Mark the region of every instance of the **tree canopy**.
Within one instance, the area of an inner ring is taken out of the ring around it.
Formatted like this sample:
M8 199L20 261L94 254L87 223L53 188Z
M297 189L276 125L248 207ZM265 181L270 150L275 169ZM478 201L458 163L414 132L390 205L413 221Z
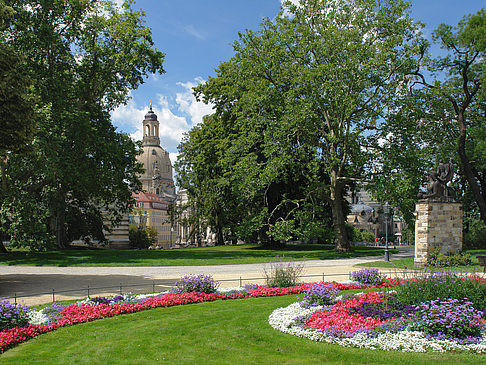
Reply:
M25 59L24 69L31 83L37 108L44 112L36 120L36 127L31 136L33 140L30 150L21 154L10 154L6 167L7 187L0 212L4 229L9 229L13 241L31 244L55 237L58 246L63 247L72 240L87 235L102 239L103 219L118 220L132 206L131 193L141 188L137 177L142 167L136 163L137 147L128 135L118 133L110 121L110 111L128 100L129 90L138 87L149 73L163 73L162 63L165 55L154 48L150 30L144 24L144 12L132 10L133 1L127 1L119 8L109 1L87 0L5 0L15 12L10 26L5 32L5 42Z
M346 213L345 194L365 173L370 157L370 146L377 141L372 138L388 113L388 105L398 91L406 86L407 76L416 66L416 56L420 51L419 26L410 19L405 1L341 0L333 1L303 0L299 5L285 4L286 10L273 20L265 19L258 31L244 31L234 45L235 55L230 61L222 63L217 70L217 76L195 89L196 96L215 105L216 114L232 120L237 134L232 135L230 153L235 157L230 173L238 182L240 201L253 202L254 211L248 206L245 214L254 225L253 231L259 231L271 239L292 238L305 221L307 226L324 212L330 212L337 250L349 250L349 243L345 229ZM184 154L184 143L180 151Z

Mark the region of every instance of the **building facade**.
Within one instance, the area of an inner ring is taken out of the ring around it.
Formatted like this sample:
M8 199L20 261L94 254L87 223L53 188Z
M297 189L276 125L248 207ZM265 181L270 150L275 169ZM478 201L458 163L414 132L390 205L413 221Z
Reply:
M130 218L130 222L137 225L154 228L157 232L157 239L156 247L165 249L174 247L175 243L179 241L176 222L171 222L169 211L170 204L175 204L177 199L176 191L173 176L173 168L167 151L161 147L159 135L159 121L150 104L150 109L146 114L143 121L143 129L142 152L136 159L144 166L144 171L139 178L142 184L142 192L132 194L135 200L135 204Z
M384 209L383 205L373 200L370 195L365 189L351 195L348 199L351 209L350 213L347 217L347 222L361 231L371 231L377 239L388 235L388 237L395 237L398 244L402 241L402 230L406 228L405 222L391 209L388 216L384 216Z

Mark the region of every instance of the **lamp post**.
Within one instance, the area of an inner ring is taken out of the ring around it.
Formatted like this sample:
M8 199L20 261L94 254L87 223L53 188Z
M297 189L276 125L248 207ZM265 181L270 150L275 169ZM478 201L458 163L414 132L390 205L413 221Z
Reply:
M385 244L384 261L389 262L390 260L389 256L388 237L388 224L389 206L386 202L383 208L384 213L385 229Z

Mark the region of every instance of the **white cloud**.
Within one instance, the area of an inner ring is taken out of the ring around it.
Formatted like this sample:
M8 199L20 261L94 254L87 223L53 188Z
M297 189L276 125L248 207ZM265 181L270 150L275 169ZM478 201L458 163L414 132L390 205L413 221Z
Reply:
M199 31L191 24L184 27L184 30L189 34L199 39L204 40L206 37L203 33Z
M199 77L192 81L176 83L183 88L182 92L176 93L175 101L175 105L171 105L167 97L161 94L157 94L152 106L154 111L158 118L159 124L159 135L162 147L171 153L171 160L174 162L177 155L176 150L182 138L183 134L188 131L194 125L202 122L202 117L213 112L212 106L197 101L192 94L192 88L197 85L205 81ZM114 125L118 127L121 131L128 133L135 140L141 140L143 136L143 130L142 121L149 108L149 105L137 105L132 98L126 105L121 106L112 112L112 118Z
M197 101L192 92L193 87L194 87L205 82L205 80L200 77L194 78L194 82L189 81L185 83L180 82L178 85L184 88L184 92L176 94L176 101L179 106L179 111L190 115L192 122L192 126L202 122L203 116L214 113L213 105Z

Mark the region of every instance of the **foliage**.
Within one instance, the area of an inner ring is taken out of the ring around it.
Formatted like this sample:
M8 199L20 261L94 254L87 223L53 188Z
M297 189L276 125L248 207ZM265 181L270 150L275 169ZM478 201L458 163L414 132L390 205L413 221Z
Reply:
M222 63L217 70L217 77L196 88L196 97L215 105L217 115L232 122L231 128L233 145L225 154L232 188L244 208L242 227L256 235L263 242L266 235L270 240L300 238L313 227L309 222L321 216L332 222L336 249L343 251L351 250L345 229L346 207L343 197L364 175L370 156L371 145L379 143L374 137L381 117L387 114L389 102L405 84L404 75L415 68L414 57L418 50L418 26L407 15L408 5L402 1L333 1L303 0L299 7L285 1L285 11L273 20L265 19L260 30L241 33L234 45L235 55L230 61Z
M265 267L263 272L265 280L265 284L270 287L287 287L291 286L296 285L301 274L304 268L304 264L291 261L285 261L285 256L276 256L276 261L270 263L268 267Z
M21 244L30 244L38 232L45 231L45 241L54 236L58 248L63 248L72 240L87 236L103 240L104 219L115 225L132 206L131 193L141 188L137 176L142 168L136 161L138 148L128 135L117 132L110 121L110 112L128 100L130 89L138 87L149 73L162 73L163 54L154 49L150 31L143 23L144 12L132 10L133 1L126 1L119 9L109 1L68 0L64 1L8 0L15 12L11 27L4 32L8 45L24 57L23 69L32 86L38 109L43 111L43 115L37 118L32 147L24 153L10 157L5 165L7 192L0 213L4 222L11 217L22 217L6 227L13 240ZM19 196L31 206L36 203L35 216L31 219L16 201ZM35 232L29 226L34 222Z
M210 294L215 293L220 283L214 280L211 275L199 274L201 275L193 275L185 276L178 280L174 285L174 287L170 290L175 293L191 293L193 292Z
M20 326L20 327L25 326L28 322L28 308L18 304L11 303L5 299L0 302L0 330L8 329Z
M464 339L471 336L478 337L481 335L481 331L484 325L480 321L483 314L473 307L472 303L467 301L455 299L438 299L425 302L419 304L411 320L413 329L425 332L435 337L453 339Z
M155 245L158 241L158 232L155 228L150 226L151 227L146 227L145 229L147 233L150 244L151 245Z
M338 291L335 287L321 283L312 283L304 292L300 305L304 307L321 306L328 305L332 303L336 298Z
M400 286L396 287L397 295L397 300L403 305L415 305L419 303L435 300L457 299L461 301L467 298L475 308L481 308L486 307L486 284L483 279L476 277L462 278L451 272L435 272L423 278L409 281Z
M3 160L6 156L7 152L18 152L26 148L28 144L32 141L34 128L35 124L33 119L35 102L32 97L31 83L25 71L25 63L23 57L4 39L4 34L8 29L15 15L13 8L6 6L2 0L0 3L0 119L2 122L2 128L0 128L0 164L3 164Z
M462 252L452 253L443 253L440 248L435 248L427 253L427 265L439 267L467 266L472 264L472 260L470 255L466 253Z
M147 230L140 227L134 226L136 225L131 225L129 228L129 237L130 245L132 248L143 249L147 249L151 244L151 242Z
M464 223L467 224L467 230L464 235L464 247L471 248L486 249L486 225L483 221L476 219L469 219Z
M378 269L371 269L365 268L351 273L351 280L356 281L359 283L363 284L372 285L377 285L381 284L385 281L385 277L381 274L380 274Z

